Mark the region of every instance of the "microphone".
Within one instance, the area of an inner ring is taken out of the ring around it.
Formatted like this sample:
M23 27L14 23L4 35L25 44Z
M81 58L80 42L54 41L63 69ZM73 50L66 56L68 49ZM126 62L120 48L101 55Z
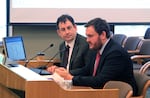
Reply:
M44 53L45 52L50 48L54 46L54 44L50 44L47 48L40 52L40 54Z
M57 52L54 56L49 59L49 62L53 62L54 58L59 54L67 50L66 49L66 48L63 49Z
M54 62L53 61L57 55L67 50L66 49L66 48L63 49L59 51L53 56L51 57L47 63L48 64L46 64L43 66L38 68L41 69L39 73L41 75L47 75L47 71L46 73L44 69L48 69L47 68L47 66L50 62ZM44 70L44 73L42 73L43 71ZM49 71L48 73L50 74Z
M45 52L50 48L54 46L54 44L50 44L47 48L38 53L34 56L28 60L26 62L24 65L26 68L27 66L30 61L31 60L32 60L38 56L39 55L44 54L44 52Z

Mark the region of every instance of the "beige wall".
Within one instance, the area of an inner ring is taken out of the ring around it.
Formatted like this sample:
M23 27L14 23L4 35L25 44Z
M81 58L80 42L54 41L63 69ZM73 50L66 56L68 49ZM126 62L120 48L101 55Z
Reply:
M39 52L45 49L52 43L55 45L50 49L47 51L46 52L46 57L49 58L55 55L58 50L59 46L59 45L62 41L58 35L57 35L56 31L55 26L43 25L17 25L13 26L13 36L19 35L23 36L25 47L28 60L29 59L36 55ZM58 55L57 58L59 57Z

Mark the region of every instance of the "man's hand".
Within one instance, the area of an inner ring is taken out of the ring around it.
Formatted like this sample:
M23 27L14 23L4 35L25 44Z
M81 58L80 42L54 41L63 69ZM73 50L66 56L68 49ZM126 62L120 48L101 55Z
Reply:
M53 74L54 73L56 68L59 68L56 66L51 66L47 68L47 71Z
M60 68L56 68L55 71L55 72L65 79L66 80L72 80L73 76L64 68L62 67L58 67Z

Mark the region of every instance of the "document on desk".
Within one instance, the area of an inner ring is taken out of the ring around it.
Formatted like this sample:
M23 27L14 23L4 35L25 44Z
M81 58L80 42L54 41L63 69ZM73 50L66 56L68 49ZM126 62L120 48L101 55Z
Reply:
M72 80L66 80L58 74L56 73L52 74L54 75L46 75L42 76L49 80L53 80L63 88L66 89L71 89L72 87Z
M64 77L63 79L59 74L55 73L52 75L45 75L41 76L49 80L53 80L61 86L63 86L64 81Z
M53 80L57 83L61 85L64 81L64 78L60 76L60 75L55 72L52 77L53 77Z
M53 75L40 75L43 77L47 79L48 80L53 80Z
M72 80L66 80L58 74L56 73L54 73L53 76L53 80L61 86L62 88L67 89L71 89L72 87Z
M56 83L61 84L61 82L64 82L64 78L62 78L59 74L55 73L52 75L45 75L41 76L49 80L54 80Z

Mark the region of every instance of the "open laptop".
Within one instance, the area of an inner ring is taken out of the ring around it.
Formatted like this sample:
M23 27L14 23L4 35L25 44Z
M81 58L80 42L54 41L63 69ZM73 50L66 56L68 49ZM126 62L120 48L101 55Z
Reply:
M21 36L13 36L11 37L4 37L3 40L4 48L7 59L8 58L14 61L25 60L26 60L26 55L24 46L23 39Z
M26 55L24 45L22 36L14 36L10 37L4 37L3 40L4 49L6 57L5 64L5 65L9 65L13 67L17 66L17 64L18 66L17 61L24 60L26 60Z
M5 53L7 58L5 62L7 62L4 64L9 65L10 65L14 67L18 65L17 64L16 61L25 60L25 61L27 60L26 55L24 44L22 36L14 36L10 37L4 37L3 40ZM45 75L49 74L50 74L50 73L43 69L35 68L30 68L31 70L39 74L43 74L41 75L47 74Z

